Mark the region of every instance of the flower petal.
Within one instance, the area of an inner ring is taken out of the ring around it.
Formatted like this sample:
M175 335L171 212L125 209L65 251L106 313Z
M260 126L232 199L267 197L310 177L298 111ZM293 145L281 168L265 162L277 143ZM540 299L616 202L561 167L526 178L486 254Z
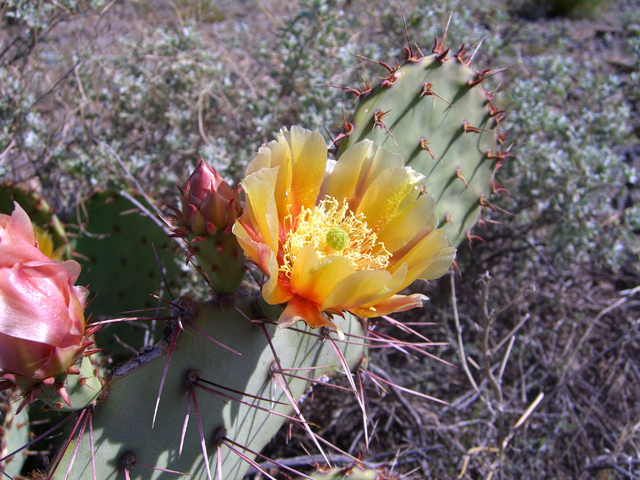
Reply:
M0 214L0 268L9 268L15 263L17 258L20 262L36 261L49 261L50 259L36 247L33 226L27 214L17 202L13 202L15 207L11 215Z
M321 310L350 310L361 306L378 302L390 296L399 290L403 282L406 272L406 267L397 269L393 274L388 271L376 270L364 270L358 271L338 282L334 288L325 299L321 306Z
M79 343L84 332L85 321L81 301L71 289L68 272L62 262L49 261L49 263L33 263L24 265L17 264L12 269L0 269L0 333L17 338L57 346L67 346Z
M29 378L33 376L35 372L41 368L51 355L51 353L54 348L52 345L26 339L18 338L11 335L6 335L0 332L0 345L2 345L2 354L0 357L0 373L5 373L9 372Z
M269 264L269 280L262 286L262 294L265 301L272 305L277 305L288 301L294 296L290 289L285 287L281 281L277 261L274 254L272 255Z
M292 180L292 167L291 152L285 142L271 141L267 145L260 148L257 154L247 167L245 174L247 176L256 172L263 168L279 168L274 191L274 197L278 210L279 218L282 220L288 213L290 201L290 192Z
M279 135L279 143L286 141L291 151L292 172L291 195L291 213L295 218L303 208L314 208L325 173L327 160L327 150L325 140L319 132L313 132L294 125L290 131L282 131Z
M363 214L369 227L376 231L381 231L400 208L404 209L405 201L414 201L418 196L420 187L417 182L423 177L414 175L415 171L401 167L384 170L368 187L356 211L357 214Z
M276 165L272 165L272 152L271 148L272 144L277 144L276 140L267 144L260 147L257 153L247 166L245 170L245 177L250 175L264 168L271 168Z
M377 240L382 243L388 251L392 253L396 252L407 245L419 235L424 232L423 236L435 229L437 223L437 219L434 213L435 203L435 199L432 195L428 194L421 196L410 205L410 207L398 212L378 233Z
M291 279L291 287L298 295L307 299L320 305L334 288L338 282L355 272L354 269L346 258L336 255L331 255L324 257L320 262L313 245L310 244L303 247L298 254L294 264Z
M246 197L246 204L245 211L238 221L253 226L256 232L259 232L263 242L271 248L274 252L278 251L279 226L278 215L278 210L274 194L278 173L279 167L274 168L264 168L248 176L242 181L242 185L245 191Z
M380 148L368 139L354 145L345 151L336 164L328 181L327 195L339 200L347 202L353 211L357 209L363 196L371 183L385 170L404 167L404 162L401 156L392 152L385 148Z
M246 218L243 220L241 216L233 226L232 231L246 255L249 259L257 263L264 273L269 273L270 258L275 255L272 249L267 245L261 242L259 238L259 234L255 232L251 229L251 225L246 223Z

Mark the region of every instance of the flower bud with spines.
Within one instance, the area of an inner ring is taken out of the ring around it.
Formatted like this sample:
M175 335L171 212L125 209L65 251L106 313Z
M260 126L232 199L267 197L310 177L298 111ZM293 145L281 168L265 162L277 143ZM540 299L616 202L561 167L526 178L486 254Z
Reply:
M174 230L174 236L186 238L190 256L197 258L201 273L209 282L217 293L234 293L242 281L246 270L245 257L231 230L236 219L242 212L242 206L239 195L238 187L232 188L215 169L207 164L202 159L189 178L182 193L182 210L171 207L176 213L173 217L177 224Z

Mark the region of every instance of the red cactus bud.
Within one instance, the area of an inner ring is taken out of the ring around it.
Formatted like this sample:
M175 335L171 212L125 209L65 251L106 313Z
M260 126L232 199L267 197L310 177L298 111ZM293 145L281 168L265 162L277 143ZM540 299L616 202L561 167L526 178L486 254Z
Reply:
M214 168L208 165L202 160L187 181L182 198L182 210L177 216L178 222L192 233L199 236L208 234L213 235L218 231L230 228L240 212L238 193L224 180Z
M54 377L70 370L86 349L84 307L88 292L86 288L73 286L80 273L80 265L74 261L53 261L40 251L34 238L34 231L28 216L16 202L14 211L11 216L0 214L0 390L18 385L24 390L38 390L40 382L50 384Z

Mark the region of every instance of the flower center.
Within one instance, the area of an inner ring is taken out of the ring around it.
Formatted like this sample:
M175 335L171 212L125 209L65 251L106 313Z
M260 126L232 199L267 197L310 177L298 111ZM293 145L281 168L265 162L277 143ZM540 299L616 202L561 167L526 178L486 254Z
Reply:
M383 243L377 241L377 235L367 224L362 214L356 215L350 211L346 201L341 207L337 200L327 196L315 209L303 209L295 220L290 216L285 219L285 226L289 227L285 242L282 247L283 260L279 270L290 277L295 259L302 248L309 244L313 245L320 260L328 255L339 255L346 258L355 270L384 270L389 264L391 253L386 250Z
M325 240L327 245L332 249L337 251L341 251L345 249L349 242L349 236L346 231L339 227L333 227L327 232Z

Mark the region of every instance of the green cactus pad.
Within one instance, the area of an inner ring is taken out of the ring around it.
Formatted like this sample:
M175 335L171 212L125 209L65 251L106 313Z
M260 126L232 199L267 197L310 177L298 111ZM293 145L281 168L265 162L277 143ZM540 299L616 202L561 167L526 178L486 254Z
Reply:
M190 396L185 380L190 371L198 370L202 378L234 390L269 399L265 401L245 396L243 401L292 416L296 416L280 385L273 379L274 357L261 324L255 324L231 305L202 304L192 322L197 328L245 356L240 356L213 343L187 324L186 331L181 332L171 359L159 407L155 428L151 426L158 389L166 358L166 350L161 356L159 348L146 354L157 357L141 366L143 355L116 369L116 376L108 381L108 393L93 414L94 450L98 479L125 479L120 459L136 457L129 470L130 479L164 479L180 477L141 466L146 465L192 474L194 479L206 479L207 475L201 447L195 411L192 403L182 456L178 458L181 433ZM260 451L284 423L286 419L226 398L217 398L197 387L195 391L207 448L212 478L217 478L215 435L224 426L227 438L256 452ZM311 372L315 378L342 368L330 341L291 329L279 329L272 323L265 325L282 368L297 368L296 374L301 375ZM226 444L221 445L222 478L226 480L241 479L249 465L230 450ZM92 479L91 457L88 435L84 435L69 479ZM367 352L364 344L352 339L357 344L334 341L343 354L352 369ZM362 336L364 332L359 321L347 314L347 319L338 321L345 333ZM53 478L64 479L75 445L72 441ZM299 399L308 386L308 381L287 378L294 399ZM261 317L255 298L244 298L246 316L253 318ZM215 388L235 398L241 398L240 394ZM314 366L327 367L314 370L303 370ZM300 330L309 331L306 327L299 325ZM271 399L285 404L272 404ZM243 452L250 457L255 457L249 452Z
M91 315L94 319L123 312L158 307L160 303L150 295L159 293L168 298L164 287L162 275L154 254L154 246L164 268L169 287L177 291L177 280L183 273L175 262L177 246L155 222L140 214L139 210L127 199L113 192L106 192L95 195L78 206L81 216L77 224L83 226L74 240L74 250L80 255L77 259L83 268L77 284L88 286L90 293L89 303L86 309L86 316ZM119 344L114 336L135 349L142 348L146 331L141 327L126 323L116 323L103 326L96 336L97 346L103 349L103 354L115 356L115 361L120 362L132 353Z
M467 230L474 226L480 215L482 194L487 198L491 195L495 161L488 158L487 152L497 153L499 147L495 121L489 113L487 96L479 84L470 88L468 82L479 78L467 65L452 57L442 63L435 54L405 63L391 74L369 93L360 97L352 122L354 130L341 144L337 153L338 158L349 146L368 138L376 143L402 155L407 165L426 176L425 189L437 199L436 213L441 224L445 226L448 238L457 246L465 237ZM479 129L481 133L465 132L465 125ZM450 222L444 224L448 213Z

